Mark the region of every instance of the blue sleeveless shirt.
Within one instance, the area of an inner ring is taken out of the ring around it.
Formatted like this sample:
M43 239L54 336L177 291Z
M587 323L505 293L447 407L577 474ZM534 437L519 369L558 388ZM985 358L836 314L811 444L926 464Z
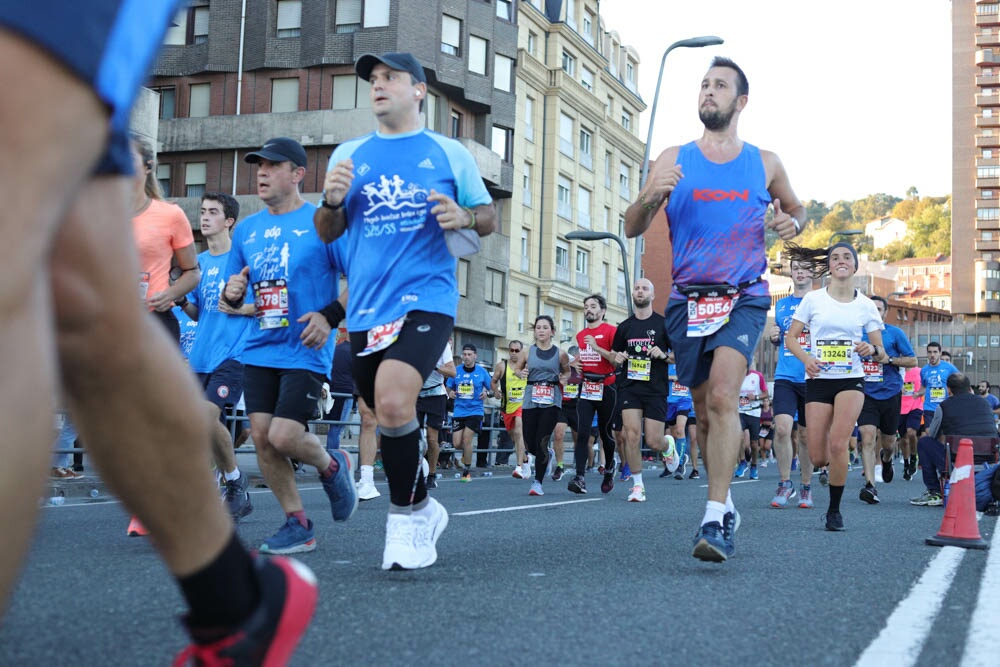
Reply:
M745 142L739 155L732 161L720 164L709 161L694 141L680 147L676 163L682 166L683 176L671 194L666 208L673 251L673 285L717 283L739 284L760 277L766 269L764 217L772 198L766 188L766 175L759 148ZM762 281L747 288L745 294L755 296L769 296L767 283ZM683 298L675 287L671 298Z

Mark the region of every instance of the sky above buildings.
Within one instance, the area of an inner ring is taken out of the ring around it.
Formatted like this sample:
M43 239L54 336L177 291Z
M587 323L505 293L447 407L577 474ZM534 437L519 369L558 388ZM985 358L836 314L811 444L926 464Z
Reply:
M703 128L697 118L697 96L700 82L713 55L729 56L745 70L750 84L749 104L740 118L739 133L744 140L777 153L785 164L798 197L822 201L853 200L881 191L901 198L912 185L921 195L939 196L951 193L951 2L947 0L840 0L831 4L804 0L714 0L710 2L667 0L601 0L599 8L607 29L618 31L623 44L634 46L640 55L639 92L648 106L640 121L641 138L645 140L663 50L677 40L713 34L725 39L724 45L693 49L677 48L667 58L651 146L652 158L669 145L684 143L701 135Z

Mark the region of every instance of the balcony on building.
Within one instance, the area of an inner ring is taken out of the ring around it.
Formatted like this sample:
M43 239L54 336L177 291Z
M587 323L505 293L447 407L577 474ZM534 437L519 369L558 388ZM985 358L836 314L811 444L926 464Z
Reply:
M975 61L976 65L989 66L1000 63L1000 53L996 53L993 49L980 49L975 52Z
M1000 116L996 115L987 116L980 114L976 114L976 127L1000 127Z
M976 85L981 87L988 86L995 86L1000 85L1000 75L994 74L978 74L975 79Z
M1000 134L996 134L990 135L976 135L975 142L976 147L981 148L997 147L1000 146Z
M576 288L585 291L590 291L590 276L586 273L576 272L574 284Z
M975 239L975 250L978 252L991 252L1000 251L1000 240L989 240Z
M975 97L977 107L994 107L1000 105L1000 95L994 94L977 94Z
M992 30L988 32L981 32L976 34L975 41L976 47L981 48L988 48L1000 46L1000 32Z

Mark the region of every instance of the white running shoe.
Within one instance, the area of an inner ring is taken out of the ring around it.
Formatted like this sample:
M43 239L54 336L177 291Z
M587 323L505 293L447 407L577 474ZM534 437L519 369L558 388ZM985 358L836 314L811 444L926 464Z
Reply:
M529 496L543 496L544 494L543 488L541 483L537 481L533 481L531 487L529 491Z
M438 501L428 496L428 505L423 509L412 513L412 520L414 524L414 547L420 563L417 567L428 567L437 561L436 543L440 535L447 526L449 521L448 513Z
M630 493L627 498L627 502L645 502L646 500L645 487L637 485L632 487Z
M374 499L380 497L381 493L376 488L373 481L361 479L356 486L358 498L361 501L365 501Z
M429 476L429 465L426 458L421 457L421 472L425 479Z
M387 518L386 527L386 540L383 555L382 570L402 570L415 569L423 566L422 562L426 555L419 553L416 547L416 541L417 523L414 519L412 514L402 514L390 513Z
M525 479L525 477L522 473L522 467L518 465L513 468L512 477L519 479Z
M665 438L667 445L667 449L664 455L667 471L672 474L676 471L680 464L680 457L678 456L675 444L675 440L671 435L666 435Z
M521 471L522 479L530 479L532 476L531 467L530 463L526 462L521 465Z
M882 464L876 464L874 470L874 476L876 484L882 484L884 483L882 474L883 470Z

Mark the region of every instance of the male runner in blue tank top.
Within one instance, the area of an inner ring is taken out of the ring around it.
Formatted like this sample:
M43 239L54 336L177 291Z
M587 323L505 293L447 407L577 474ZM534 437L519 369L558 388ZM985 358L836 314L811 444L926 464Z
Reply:
M452 332L458 301L455 255L470 252L451 248L455 239L468 242L493 233L497 213L472 156L459 142L426 130L419 111L428 88L424 68L411 53L364 54L354 65L358 76L370 83L370 96L378 131L339 145L330 158L322 202L313 221L322 238L329 241L344 234L351 291L347 321L354 355L352 371L361 397L375 411L382 434L382 458L391 494L383 569L415 569L429 566L437 559L436 540L447 524L447 513L437 501L427 496L424 477L420 472L420 438L415 405L424 380L429 376Z
M0 409L6 436L0 444L2 460L17 464L0 466L0 521L5 529L5 547L0 560L0 611L4 607L38 511L37 492L49 463L55 397L64 390L75 424L106 481L149 530L168 570L177 580L189 608L185 623L196 642L181 655L177 663L286 663L309 622L316 602L316 579L304 566L284 558L254 559L239 542L206 462L210 439L209 420L201 406L199 390L177 349L136 299L137 254L131 230L129 121L132 105L179 3L171 0L39 0L35 2L0 2L0 80L20 83L6 87L0 109L0 159L15 165L0 183L0 200L4 201L0 324ZM145 640L151 662L164 662L156 641Z
M671 146L658 157L637 199L626 212L626 235L636 238L647 230L657 212L665 207L673 250L672 265L673 288L666 314L667 329L676 357L678 381L691 388L698 417L698 432L709 480L708 500L704 517L694 542L694 557L721 563L734 553L734 535L739 519L728 489L742 441L737 411L740 388L764 325L770 304L767 283L760 279L766 268L765 226L776 231L783 240L796 236L805 212L777 155L741 141L737 133L738 118L748 101L748 82L742 70L731 60L716 57L701 83L698 112L705 129L702 137L683 146ZM773 199L775 217L765 225L765 215Z

